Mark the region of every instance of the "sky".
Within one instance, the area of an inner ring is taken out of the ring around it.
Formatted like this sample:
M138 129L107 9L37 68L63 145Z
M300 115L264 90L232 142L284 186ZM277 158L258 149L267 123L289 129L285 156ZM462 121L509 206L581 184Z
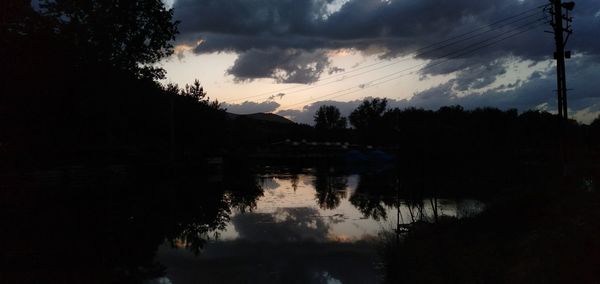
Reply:
M366 97L388 97L389 107L415 107L435 110L444 105L461 105L467 109L490 106L505 109L515 108L521 111L535 109L556 112L554 41L547 15L543 10L547 0L457 0L451 1L421 0L172 0L166 2L174 11L174 18L179 21L179 34L175 43L175 54L159 63L168 72L165 81L184 85L198 78L210 97L224 103L229 112L240 114L270 112L285 116L297 122L311 124L316 110L323 104L336 105L346 116ZM600 115L600 0L578 0L573 11L572 33L567 43L567 49L572 51L573 57L567 61L567 85L569 89L569 115L587 124Z

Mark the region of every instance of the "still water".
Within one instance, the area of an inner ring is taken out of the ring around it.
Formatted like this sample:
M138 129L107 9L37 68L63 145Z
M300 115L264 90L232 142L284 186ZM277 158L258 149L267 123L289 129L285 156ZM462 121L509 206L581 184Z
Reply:
M234 205L226 214L222 226L202 232L202 237L207 240L199 250L190 249L189 238L182 237L165 243L157 249L155 260L166 268L164 276L145 282L147 283L374 283L381 279L378 269L377 240L381 232L394 230L404 224L419 221L431 222L444 216L461 218L471 216L483 210L484 205L476 200L462 199L440 199L426 198L407 200L389 190L390 181L383 181L389 188L383 189L373 188L380 184L371 182L369 189L365 189L368 179L359 175L320 173L308 169L299 174L279 173L261 173L256 176L258 193L247 202L232 202L237 198L234 193L225 191L224 198Z

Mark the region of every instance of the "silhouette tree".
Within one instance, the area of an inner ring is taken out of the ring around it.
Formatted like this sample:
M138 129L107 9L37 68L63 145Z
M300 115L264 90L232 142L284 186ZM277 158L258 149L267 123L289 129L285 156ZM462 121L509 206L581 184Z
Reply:
M332 140L345 140L347 135L346 130L346 118L341 116L339 109L337 107L329 105L323 105L316 112L314 117L316 134L319 139L327 141Z
M165 94L175 96L179 95L189 99L193 103L199 103L200 105L207 106L215 110L225 111L227 109L223 108L222 109L222 105L218 100L210 101L210 97L207 96L207 93L201 85L198 79L195 79L192 85L186 84L184 88L180 88L177 84L172 83L168 83L162 86L162 90L163 90Z
M387 104L387 99L374 98L369 100L367 99L362 102L349 116L350 122L357 131L360 140L364 143L374 143L378 144L382 142L388 134L388 130L382 124L383 120L383 116L386 110Z
M590 125L591 126L594 128L600 128L600 115L597 115L599 116L595 119L594 119Z
M190 85L186 84L184 89L181 92L181 94L187 97L189 97L196 101L206 103L208 100L207 96L206 98L207 93L205 92L198 79L195 79L192 85Z
M105 65L134 74L139 77L156 79L164 77L164 70L152 65L161 59L172 54L173 50L172 42L177 32L177 23L172 20L174 10L166 8L162 1L122 0L104 0L86 1L64 0L40 0L39 6L41 15L52 20L52 26L48 28L56 33L62 42L72 47L78 62L95 65Z
M387 99L374 98L370 100L365 100L349 115L350 122L356 129L360 130L367 129L371 127L374 127L383 115L386 109L387 105Z
M330 130L337 129L342 129L346 128L346 118L341 116L341 114L338 108L334 106L330 105L322 105L317 111L314 117L315 125L316 129Z

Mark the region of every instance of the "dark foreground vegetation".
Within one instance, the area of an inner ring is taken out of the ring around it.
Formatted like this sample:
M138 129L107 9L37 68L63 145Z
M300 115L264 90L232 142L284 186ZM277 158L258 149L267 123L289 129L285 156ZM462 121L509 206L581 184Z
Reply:
M588 125L562 120L551 113L484 108L471 110L452 105L435 111L419 109L389 109L384 99L367 99L346 120L334 107L325 107L315 114L316 126L300 125L266 116L237 116L229 114L196 82L184 87L156 83L165 73L154 64L172 53L177 26L160 1L117 1L121 8L115 8L114 1L95 1L93 6L84 1L43 1L34 9L29 1L10 0L2 2L0 22L0 156L2 225L8 230L3 234L0 282L13 283L138 283L164 274L164 268L154 261L155 250L163 241L180 242L199 252L206 238L197 237L224 227L231 209L250 210L262 193L254 175L236 169L241 166L254 167L257 158L268 158L266 162L319 168L319 206L334 208L340 199L326 190L344 182L327 177L332 164L353 173L366 164L378 172L362 174L359 189L369 188L369 194L382 197L374 201L357 195L351 202L367 216L380 216L384 212L382 204L393 205L388 193L402 191L402 199L467 196L483 199L491 204L484 214L473 219L457 220L440 218L435 224L415 223L397 244L394 237L385 249L385 273L390 282L427 283L596 283L600 278L598 267L600 256L598 179L600 155L600 118ZM209 163L224 160L215 170ZM220 175L218 183L209 180Z
M199 253L209 238L214 238L216 232L226 226L232 210L250 208L262 193L257 178L246 171L227 172L222 180L213 182L214 176L185 174L172 175L161 168L151 167L138 167L134 169L113 168L97 168L91 171L82 168L69 170L70 178L59 180L55 183L40 182L40 178L23 177L23 181L18 188L2 186L0 202L1 209L0 222L3 227L0 249L0 283L140 283L165 276L166 267L155 259L159 247L165 243L174 246L189 248L193 253Z
M399 242L394 232L383 233L383 241L380 250L387 283L597 283L600 278L598 263L600 256L600 242L597 237L600 232L600 200L597 175L595 181L590 179L568 184L551 184L557 181L549 176L548 182L540 183L541 188L529 188L494 200L482 214L468 219L441 218L436 223L416 223L407 233L401 233Z

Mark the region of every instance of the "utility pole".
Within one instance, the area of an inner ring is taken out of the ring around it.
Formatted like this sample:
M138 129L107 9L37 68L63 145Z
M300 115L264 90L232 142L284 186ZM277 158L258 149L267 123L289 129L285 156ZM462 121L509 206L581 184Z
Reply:
M565 60L571 57L571 51L565 51L565 46L572 32L570 23L572 22L572 17L569 16L569 12L573 10L575 3L573 2L568 2L562 3L562 0L549 0L551 3L551 8L550 13L552 16L551 24L555 38L556 50L554 54L554 57L557 62L557 88L558 110L559 117L568 120L567 95L566 77L565 64Z

